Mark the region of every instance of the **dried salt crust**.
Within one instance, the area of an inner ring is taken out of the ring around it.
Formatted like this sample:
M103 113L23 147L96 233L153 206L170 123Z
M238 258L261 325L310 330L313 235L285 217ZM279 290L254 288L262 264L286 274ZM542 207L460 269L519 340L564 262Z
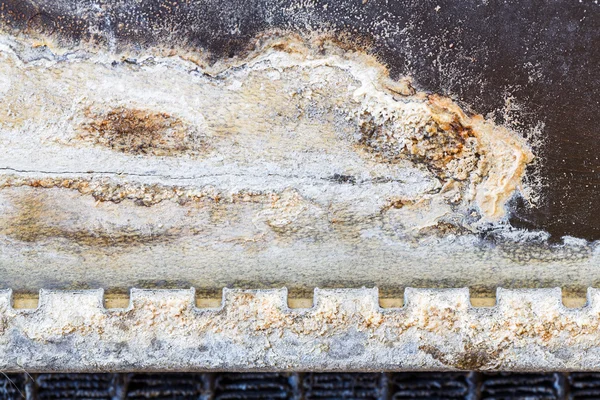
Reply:
M174 110L184 118L172 117L169 110L159 110L155 99L141 105L144 88L137 93L123 93L113 81L134 79L144 71L155 79L149 87L168 88L177 82L169 73L193 72L204 77L205 86L211 86L217 99L220 92L242 91L251 79L266 82L284 79L287 70L310 78L295 94L276 92L276 96L310 97L321 85L319 81L331 80L328 91L347 81L358 85L348 87L345 93L323 92L318 101L327 102L322 96L335 98L324 108L340 112L361 128L350 137L342 135L335 140L371 163L391 164L398 176L406 175L402 171L427 170L425 188L416 196L390 192L380 208L405 207L407 224L413 231L442 222L473 228L478 223L501 221L506 215L506 203L521 186L526 165L533 159L532 151L517 134L477 116L468 116L448 98L414 92L408 80L390 81L386 69L374 58L359 51L347 51L326 40L305 41L295 37L269 39L237 65L215 66L206 69L178 55L167 57L144 55L131 69L121 68L119 78L106 71L115 61L114 55L98 52L81 54L63 49L44 47L5 35L1 42L4 72L13 76L4 76L3 100L9 104L26 95L31 86L21 85L18 80L44 79L51 74L56 81L51 87L69 97L67 101L48 99L70 107L52 121L38 114L35 106L4 115L5 150L14 151L21 145L13 139L16 132L43 130L44 145L50 146L49 139L63 146L64 158L70 158L88 143L127 153L127 143L140 143L136 136L152 125L152 139L144 143L149 158L156 154L177 157L184 145L175 142L186 139L181 129L189 130L190 143L202 142L202 151L212 156L221 149L211 151L210 146L216 132L226 128L214 124L228 125L230 121L210 121L210 95L188 110ZM6 168L1 187L21 186L70 188L104 201L137 200L148 206L166 199L184 202L207 188L163 185L149 186L133 179L117 183L80 173L53 175L52 170L37 174L35 170L16 165ZM104 92L92 98L78 83L86 73L99 80ZM235 122L247 126L252 134L273 135L259 120ZM218 188L221 199L237 191L258 192L245 188ZM430 216L415 226L408 221L417 208L419 221L424 213ZM243 109L245 99L234 99L223 107ZM65 134L65 125L67 132L88 127L87 134ZM89 120L90 108L99 109L96 115L101 121ZM264 186L257 191L266 194L282 193ZM115 115L127 114L120 126L114 122ZM362 174L373 175L378 173L368 164ZM99 131L108 124L102 118L103 112L111 118L108 130ZM147 122L157 115L163 119L153 125ZM272 100L274 108L283 100L277 97ZM81 165L71 163L74 171L83 169ZM28 171L28 177L21 177L16 171ZM126 110L127 103L136 105L132 111ZM67 95L81 91L79 99ZM178 131L167 130L169 124L174 124ZM276 151L284 153L287 149L283 146ZM321 145L326 148L333 143L326 142ZM233 172L237 162L231 159ZM41 106L42 112L53 112ZM229 155L221 152L226 162ZM199 158L192 150L191 158ZM155 130L165 128L165 134Z

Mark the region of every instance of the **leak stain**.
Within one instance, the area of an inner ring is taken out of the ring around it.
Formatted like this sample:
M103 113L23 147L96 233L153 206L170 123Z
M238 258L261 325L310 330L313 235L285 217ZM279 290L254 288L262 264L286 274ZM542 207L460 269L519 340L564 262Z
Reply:
M84 111L88 121L81 124L78 139L97 145L104 146L115 151L136 155L171 156L186 153L196 153L207 147L204 138L197 128L174 116L163 112L122 107L116 107L104 112L93 110L89 108Z
M142 232L132 227L121 227L112 229L70 226L61 226L61 222L66 217L50 207L43 196L30 195L21 197L18 201L17 215L10 218L10 224L0 224L0 235L5 235L10 238L27 243L34 243L49 240L63 239L79 245L95 248L120 247L132 247L169 242L181 235L182 228L172 228L164 230L156 230L152 232Z
M249 232L257 229L296 239L300 236L320 241L333 231L358 245L377 230L391 236L443 236L477 232L482 225L502 221L507 215L507 200L519 193L527 164L534 158L526 142L518 134L475 115L467 115L452 99L415 91L408 78L392 81L384 65L363 51L344 47L332 39L264 35L245 59L210 67L196 62L183 50L173 49L172 55L137 54L135 65L128 62L115 65L114 56L89 48L86 57L68 59L56 56L65 52L55 47L47 58L26 63L16 54L34 45L20 38L3 38L11 43L23 41L5 51L5 66L16 77L5 95L12 102L41 86L57 87L53 92L70 93L49 104L35 98L36 106L14 110L28 126L8 127L0 135L19 156L7 156L11 172L0 176L0 188L27 186L38 189L57 188L75 191L101 202L119 203L128 199L147 208L167 200L181 207L193 201L216 209L225 197L229 204L260 203L254 215L245 222ZM31 161L32 140L37 140L41 155Z
M477 152L477 139L471 128L462 126L455 115L450 122L439 123L433 119L418 129L410 130L408 135L400 136L403 132L394 126L394 120L388 120L382 123L376 123L371 115L365 114L361 119L360 125L362 136L359 142L377 155L384 161L393 163L405 159L425 165L445 182L451 179L464 181L468 178L468 174L476 168L480 156ZM449 165L453 160L455 165Z

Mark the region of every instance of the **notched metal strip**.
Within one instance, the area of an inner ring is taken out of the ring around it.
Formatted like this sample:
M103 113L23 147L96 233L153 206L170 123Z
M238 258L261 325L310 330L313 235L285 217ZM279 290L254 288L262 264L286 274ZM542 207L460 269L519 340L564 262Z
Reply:
M44 371L212 370L455 370L595 370L600 364L600 290L589 289L587 306L576 309L567 308L561 303L561 289L508 290L498 289L496 306L479 308L471 306L468 289L406 289L404 306L400 308L380 308L377 289L315 289L313 308L292 309L287 306L287 290L240 290L224 289L222 304L217 308L196 308L194 290L132 290L129 307L107 310L103 305L103 290L65 291L40 290L39 308L31 310L13 309L11 289L0 291L0 368L5 371Z

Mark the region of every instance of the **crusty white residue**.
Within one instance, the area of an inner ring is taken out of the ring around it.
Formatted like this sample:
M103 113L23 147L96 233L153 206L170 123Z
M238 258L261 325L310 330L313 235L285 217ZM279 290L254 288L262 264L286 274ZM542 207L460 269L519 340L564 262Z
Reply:
M266 41L242 60L205 67L199 55L175 51L166 56L157 50L129 57L89 50L75 52L5 36L0 43L2 98L7 107L0 117L3 122L0 132L0 148L10 149L1 166L12 175L3 182L18 182L20 186L75 188L88 187L102 177L119 176L118 181L103 185L110 193L93 192L96 198L105 201L117 196L152 205L143 191L152 191L152 198L181 200L176 194L181 186L189 190L209 188L225 196L246 192L276 194L293 189L302 200L317 206L349 209L347 205L360 199L353 207L361 218L367 214L402 208L401 223L409 232L443 223L474 229L479 223L499 221L506 216L506 203L521 187L526 165L534 158L530 149L518 134L478 116L468 116L449 98L414 91L408 77L393 82L382 64L362 50L344 50L326 39L306 40L295 37L276 37ZM329 190L320 189L325 184L336 188Z

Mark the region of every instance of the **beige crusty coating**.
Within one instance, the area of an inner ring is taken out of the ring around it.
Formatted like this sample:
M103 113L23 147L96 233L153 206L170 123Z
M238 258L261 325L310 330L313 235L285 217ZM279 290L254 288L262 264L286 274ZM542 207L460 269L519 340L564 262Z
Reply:
M485 293L499 286L524 287L561 286L577 295L600 280L598 244L572 240L554 246L547 243L543 232L516 231L508 224L509 200L519 195L526 166L533 156L527 143L515 132L464 112L451 99L415 91L408 78L391 80L384 65L359 47L343 46L330 38L264 34L243 57L209 64L203 54L182 49L125 51L118 54L84 44L66 48L45 37L12 36L0 33L0 261L1 287L32 293L41 288L101 288L122 292L130 287L194 287L211 295L226 285L245 288L281 287L307 292L316 287L358 287L375 284L388 295L397 296L406 286L463 287ZM490 232L502 240L486 241L481 237Z
M406 289L405 307L393 309L379 308L376 288L350 290L315 290L314 307L306 309L288 309L286 290L243 291L225 289L222 306L214 309L202 309L194 307L194 290L132 290L130 306L125 309L105 309L102 305L102 290L70 292L42 291L38 308L34 310L14 310L10 305L11 291L0 292L0 366L3 371L62 371L195 370L218 369L241 370L340 370L348 371L383 370L597 370L600 363L600 291L590 288L586 307L570 310L561 304L560 289L520 290L498 290L496 307L480 308L470 306L468 289L437 290L425 289Z

